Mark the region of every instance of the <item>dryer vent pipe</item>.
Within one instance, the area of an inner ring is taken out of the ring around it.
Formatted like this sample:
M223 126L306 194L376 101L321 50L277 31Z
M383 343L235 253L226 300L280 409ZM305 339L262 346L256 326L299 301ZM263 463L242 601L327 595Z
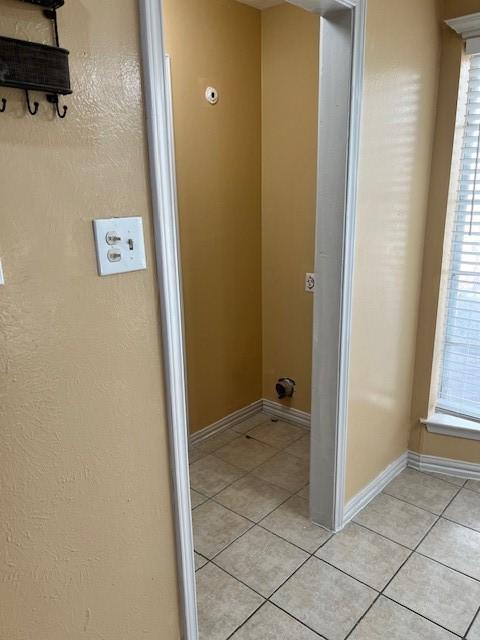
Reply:
M290 378L282 378L277 381L276 387L276 391L279 399L291 398L294 393L296 384L294 380Z

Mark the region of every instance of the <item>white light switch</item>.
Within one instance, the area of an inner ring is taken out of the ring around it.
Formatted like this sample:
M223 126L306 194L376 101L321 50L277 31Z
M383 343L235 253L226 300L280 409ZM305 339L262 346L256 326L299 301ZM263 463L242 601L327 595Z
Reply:
M104 276L146 269L146 261L143 226L143 221L141 217L129 217L127 218L115 218L95 220L93 222L97 255L98 272L100 276Z

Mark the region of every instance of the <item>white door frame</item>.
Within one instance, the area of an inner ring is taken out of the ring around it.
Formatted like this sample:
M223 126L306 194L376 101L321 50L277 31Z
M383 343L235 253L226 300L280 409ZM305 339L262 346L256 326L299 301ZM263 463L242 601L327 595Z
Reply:
M336 532L344 526L344 506L347 446L348 382L350 346L359 153L366 19L366 0L294 0L295 4L321 12L320 59L320 73L316 232L315 253L316 291L314 300L310 480L310 514L314 522Z
M198 640L198 631L195 580L195 570L188 463L188 422L181 268L175 186L174 153L170 122L171 120L163 37L162 5L160 0L139 0L141 35L143 59L145 105L148 127L148 140L150 163L150 176L157 270L161 307L166 406L171 452L170 459L177 547L177 558L182 634L183 640Z
M148 126L150 173L156 256L161 307L167 416L171 448L171 461L177 547L179 588L183 640L198 640L194 561L188 465L187 401L181 270L176 202L173 145L170 122L171 116L167 85L161 0L139 0L144 79L145 108ZM336 310L338 343L337 354L335 408L327 422L317 421L312 427L312 435L318 431L327 439L334 461L332 490L326 498L330 505L323 514L318 511L316 500L312 499L312 512L316 521L330 517L332 528L339 529L343 524L343 512L347 422L346 418L354 245L359 137L361 110L365 16L366 0L295 0L294 3L322 14L326 22L333 20L338 10L348 10L352 13L354 35L351 40L353 59L350 90L349 118L345 164L348 168L344 182L344 205L342 213L342 254L339 287L340 304ZM321 336L321 313L316 313L314 335ZM320 352L314 344L314 360ZM324 408L319 404L318 417Z

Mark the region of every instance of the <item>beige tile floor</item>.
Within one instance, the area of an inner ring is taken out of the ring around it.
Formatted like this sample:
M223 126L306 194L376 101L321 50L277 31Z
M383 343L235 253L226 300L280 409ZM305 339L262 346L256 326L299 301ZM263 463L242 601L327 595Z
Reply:
M341 532L334 536L308 520L308 433L301 428L282 422L273 422L264 414L259 414L191 448L190 464L200 640L347 640L480 640L480 483L406 469Z

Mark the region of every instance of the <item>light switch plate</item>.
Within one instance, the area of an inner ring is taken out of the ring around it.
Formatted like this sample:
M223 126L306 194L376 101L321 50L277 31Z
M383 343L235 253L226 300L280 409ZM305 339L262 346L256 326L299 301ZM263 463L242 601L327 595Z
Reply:
M93 223L97 256L98 274L104 276L141 270L146 269L146 259L143 226L143 221L141 217L125 217L94 220Z

